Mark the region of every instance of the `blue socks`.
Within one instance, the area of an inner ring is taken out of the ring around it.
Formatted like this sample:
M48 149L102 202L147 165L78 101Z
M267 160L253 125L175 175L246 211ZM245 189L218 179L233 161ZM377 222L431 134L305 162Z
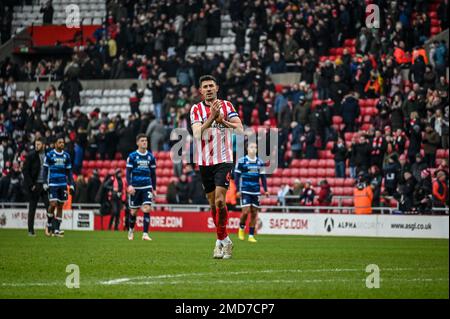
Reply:
M130 214L129 217L129 227L132 231L134 229L136 221L136 216L134 216Z
M143 231L144 233L148 233L149 226L150 222L150 213L144 213Z
M254 236L255 228L256 227L250 227L249 230L249 234L250 236Z

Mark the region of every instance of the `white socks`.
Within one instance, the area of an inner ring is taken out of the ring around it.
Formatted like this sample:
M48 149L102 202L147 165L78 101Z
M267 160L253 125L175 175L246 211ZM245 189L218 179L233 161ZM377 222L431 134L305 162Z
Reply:
M228 235L225 239L221 240L217 239L216 242L216 246L221 246L221 245L223 246L229 244L233 243L232 242L230 238L229 237Z

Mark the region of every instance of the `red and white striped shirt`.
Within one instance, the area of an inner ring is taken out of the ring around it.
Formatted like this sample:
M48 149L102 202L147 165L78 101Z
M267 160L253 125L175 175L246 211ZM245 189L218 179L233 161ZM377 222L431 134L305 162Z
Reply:
M194 160L201 166L210 166L222 163L233 163L232 132L232 130L214 121L211 126L211 127L204 131L200 144L197 140L194 140ZM208 118L210 114L210 107L208 106L203 101L192 106L190 112L191 124L199 123L203 124ZM220 100L223 103L220 112L228 122L231 118L239 116L231 102L224 100Z

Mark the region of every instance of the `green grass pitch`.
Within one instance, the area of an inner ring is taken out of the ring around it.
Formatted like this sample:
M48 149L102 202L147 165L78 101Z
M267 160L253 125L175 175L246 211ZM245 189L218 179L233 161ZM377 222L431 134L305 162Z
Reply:
M28 237L25 230L0 230L0 298L449 298L449 240L290 236L258 236L259 243L240 242L233 234L234 248L233 258L229 260L213 260L212 254L215 238L214 233L152 233L153 242L143 242L138 232L133 242L128 241L125 232L85 232L67 231L65 238L46 238L41 230L35 238ZM65 286L67 264L77 264L80 270L80 288L69 289ZM366 266L375 263L380 269L380 287L371 289L366 288Z

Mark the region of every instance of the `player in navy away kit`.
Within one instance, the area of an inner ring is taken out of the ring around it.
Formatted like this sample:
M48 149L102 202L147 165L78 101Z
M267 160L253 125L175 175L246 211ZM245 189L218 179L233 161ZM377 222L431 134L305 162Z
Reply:
M46 183L42 185L44 189L49 191L49 198L50 206L47 215L48 219L45 231L46 236L63 237L64 231L60 230L63 214L63 207L64 203L67 199L67 186L70 186L71 195L73 195L74 185L70 155L64 151L64 137L58 137L55 143L55 148L46 154L44 161L44 179ZM55 208L57 212L55 216Z
M257 214L259 206L260 184L260 179L266 196L270 195L267 190L267 182L264 170L265 165L263 161L256 156L257 152L257 143L249 143L247 150L249 155L243 157L237 162L235 170L235 179L238 195L241 199L241 203L242 213L240 221L240 226L238 235L240 240L245 240L245 227L248 215L249 213L251 217L249 227L249 242L257 242L254 236Z
M150 221L150 214L152 199L156 194L156 160L152 153L147 150L148 144L148 137L144 134L139 134L136 139L138 150L131 153L128 157L126 167L126 178L128 186L130 214L129 217L129 225L128 240L134 240L134 229L137 211L141 206L144 216L143 235L142 240L153 240L149 237L148 233Z

